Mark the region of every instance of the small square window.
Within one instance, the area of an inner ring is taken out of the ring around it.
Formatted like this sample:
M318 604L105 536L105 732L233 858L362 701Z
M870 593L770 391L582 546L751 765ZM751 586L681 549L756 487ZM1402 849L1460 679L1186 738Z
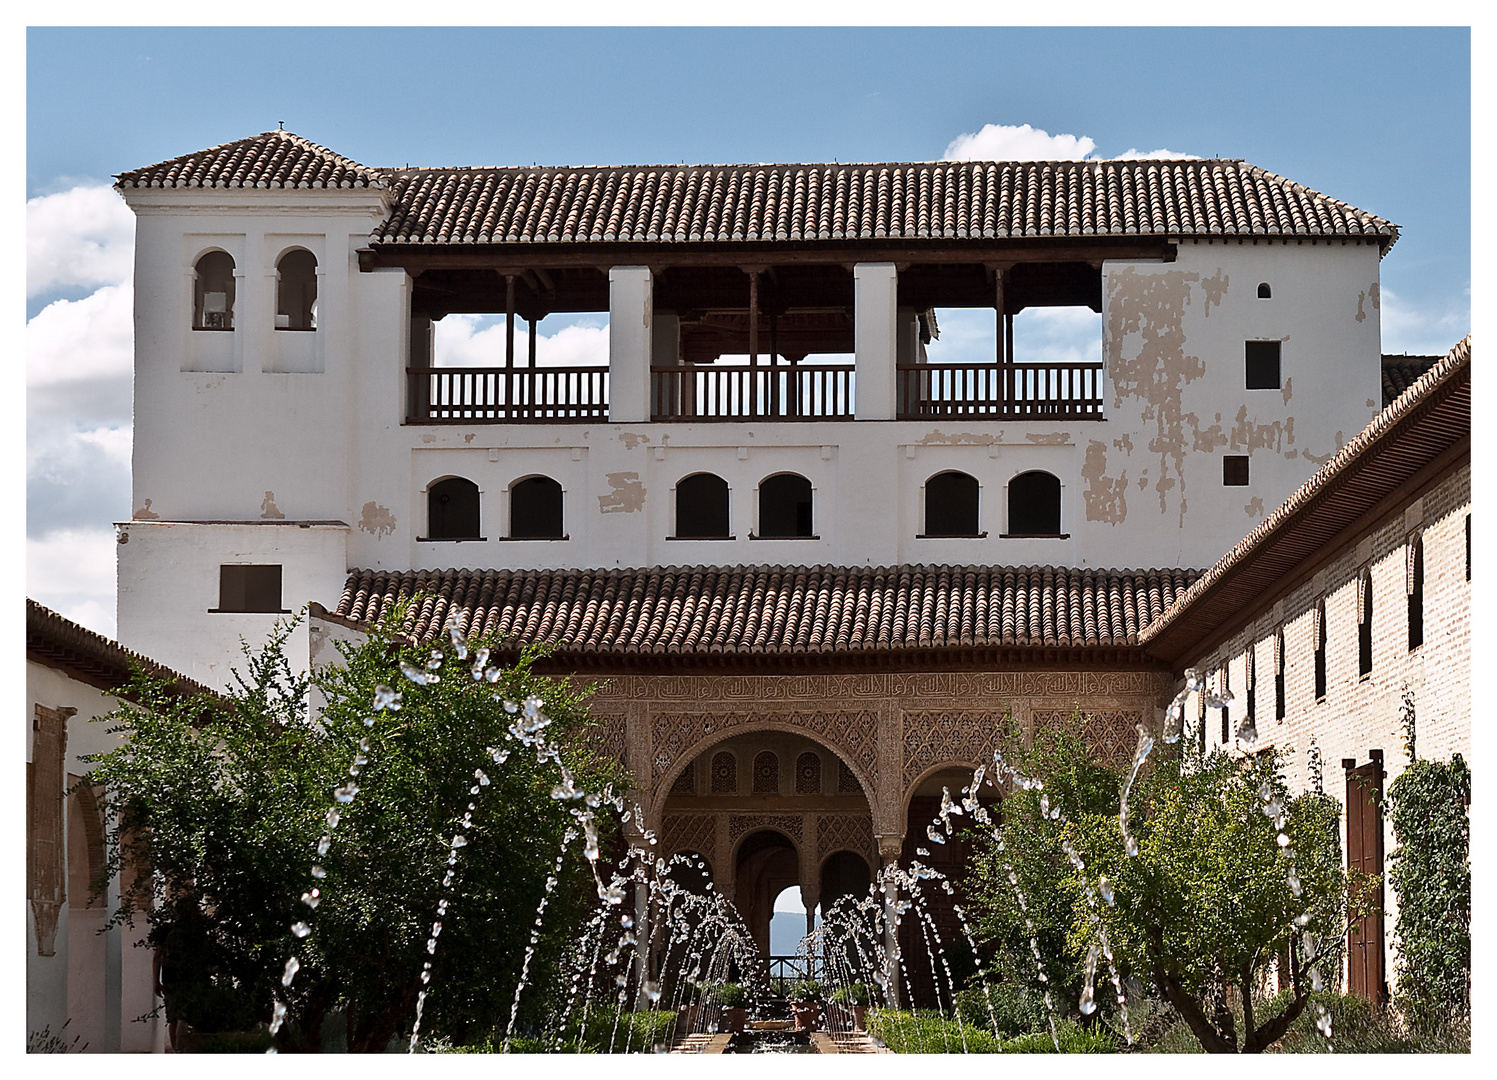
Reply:
M1246 365L1246 389L1281 389L1281 341L1249 341L1245 343Z
M1224 486L1247 486L1249 482L1249 458L1245 455L1228 455L1223 457L1223 480Z
M282 565L220 565L220 597L217 612L230 612L283 613L282 602Z

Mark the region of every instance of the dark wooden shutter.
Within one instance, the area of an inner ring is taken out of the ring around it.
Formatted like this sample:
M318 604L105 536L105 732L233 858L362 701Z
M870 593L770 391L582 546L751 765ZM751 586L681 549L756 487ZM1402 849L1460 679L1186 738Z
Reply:
M1347 843L1346 855L1348 871L1353 875L1352 888L1363 890L1359 895L1378 909L1355 920L1348 934L1348 991L1378 1004L1386 1001L1383 958L1382 890L1380 881L1368 887L1367 880L1383 874L1383 834L1380 807L1382 788L1382 761L1377 759L1355 768L1354 759L1342 762L1347 767L1346 786Z

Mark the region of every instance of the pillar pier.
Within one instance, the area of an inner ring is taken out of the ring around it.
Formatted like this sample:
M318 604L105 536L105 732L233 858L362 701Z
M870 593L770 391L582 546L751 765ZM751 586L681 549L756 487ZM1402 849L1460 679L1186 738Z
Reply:
M894 419L895 415L895 387L898 332L897 321L897 270L893 263L859 263L854 268L855 302L854 324L855 344L855 415L858 420Z
M615 423L643 422L650 420L653 301L652 274L646 266L617 266L610 269L609 374L609 420Z

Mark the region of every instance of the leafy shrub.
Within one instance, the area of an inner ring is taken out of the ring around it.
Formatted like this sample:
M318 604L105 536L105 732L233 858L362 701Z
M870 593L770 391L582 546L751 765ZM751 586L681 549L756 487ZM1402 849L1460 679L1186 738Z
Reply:
M943 1017L934 1011L920 1010L913 1013L901 1010L878 1009L869 1014L866 1030L895 1053L906 1054L1000 1053L1003 1047L990 1031Z
M738 983L727 982L707 985L704 989L701 1001L705 1005L723 1008L740 1008L745 1007L748 997L747 989Z
M790 991L790 997L792 1001L812 1002L822 1000L823 993L820 981L813 979L802 979L792 984Z
M1023 1035L1003 1043L1003 1051L1011 1053L1056 1053L1055 1046L1058 1040L1061 1053L1116 1053L1119 1048L1115 1035L1104 1029L1087 1029L1069 1021L1057 1022L1055 1035L1053 1039L1048 1029Z
M1042 998L1025 984L1013 980L999 983L972 982L956 995L956 1010L964 1022L991 1032L996 1022L998 1034L1005 1038L1047 1029L1048 1017Z
M871 999L871 993L869 987L864 983L858 982L836 987L831 996L831 1001L837 1004L846 1005L868 1005Z

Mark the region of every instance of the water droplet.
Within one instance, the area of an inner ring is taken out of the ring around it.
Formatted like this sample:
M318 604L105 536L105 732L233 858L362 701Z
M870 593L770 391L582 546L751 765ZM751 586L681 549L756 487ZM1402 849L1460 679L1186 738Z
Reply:
M288 959L285 965L284 972L281 979L281 983L283 987L289 987L301 966L299 960L294 956Z
M520 706L515 702L507 699L503 701L503 707L506 713L513 714L518 713Z
M483 671L483 676L486 681L492 684L497 682L502 675L502 669L496 666L489 666ZM512 712L517 710L506 710Z
M1293 896L1297 898L1301 896L1302 892L1302 882L1295 870L1291 868L1286 875L1287 883Z
M1098 890L1104 901L1110 906L1115 905L1115 895L1113 887L1108 879L1104 876L1099 878L1098 885Z
M428 673L416 665L408 661L402 660L399 664L400 671L411 682L418 685L426 685L429 680Z
M621 820L622 823L627 823L631 818L631 812L626 810L622 813Z
M916 847L916 854L928 858L930 854L929 850L922 847Z
M945 844L946 840L944 836L940 834L933 823L927 826L927 836L930 841L937 844Z
M442 921L438 920L433 923L433 926L431 932L431 937L434 938L438 937L442 931L443 927Z
M309 925L303 921L297 921L291 925L290 929L294 936L298 938L306 938L311 932Z
M1042 817L1048 817L1050 813L1050 805L1048 796L1042 795L1039 800L1039 804Z
M429 938L426 944L426 951L430 954L434 954L437 943L435 938Z
M442 887L450 887L454 878L454 874L452 871L448 871L445 875L442 882Z
M461 848L467 846L468 842L467 838L461 834L456 834L452 839L450 846L454 849Z
M311 875L316 879L324 879L326 876L326 870L320 865L314 865L311 868Z
M284 1023L287 1012L287 1006L283 1002L275 1001L273 1007L273 1016L269 1028L269 1033L274 1036L281 1028ZM273 1053L273 1049L266 1052Z
M633 917L627 911L622 913L621 912L620 920L623 927L627 929L632 927L634 923Z
M1128 838L1126 847L1129 857L1136 857L1139 853L1140 847L1136 838L1130 835Z
M641 990L645 998L652 1004L658 1001L661 996L661 987L658 982L646 980L641 986Z
M480 769L475 769L474 774L475 777L481 786L488 786L491 782L488 776Z
M317 846L316 851L319 856L325 856L331 845L331 837L328 835L323 835L320 839Z
M1282 848L1287 848L1291 842L1287 833L1281 832L1277 834L1277 843Z
M314 888L302 894L301 901L309 907L315 910L320 903L320 889Z
M468 652L466 641L458 623L454 621L448 627L449 638L458 660L466 659Z
M351 781L340 787L334 789L333 794L336 801L340 803L345 804L352 802L354 798L360 789L356 782Z
M431 976L430 970L423 970L420 974L420 980L425 985L430 983Z
M330 829L336 828L341 818L340 812L335 807L328 810L325 818L327 825Z
M388 685L381 684L376 687L373 702L373 708L377 711L385 710L394 711L399 710L403 695ZM365 720L366 726L372 726L373 718Z
M618 987L622 988L627 985L627 975L625 974L621 973L615 977L615 982Z

